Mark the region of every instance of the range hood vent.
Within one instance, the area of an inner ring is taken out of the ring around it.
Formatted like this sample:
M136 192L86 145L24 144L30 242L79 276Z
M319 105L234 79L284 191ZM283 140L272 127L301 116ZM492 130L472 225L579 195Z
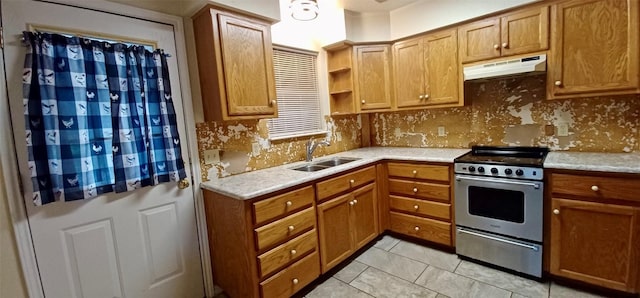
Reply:
M546 72L546 55L539 55L499 61L483 64L463 67L464 81L475 80L520 75L540 74Z

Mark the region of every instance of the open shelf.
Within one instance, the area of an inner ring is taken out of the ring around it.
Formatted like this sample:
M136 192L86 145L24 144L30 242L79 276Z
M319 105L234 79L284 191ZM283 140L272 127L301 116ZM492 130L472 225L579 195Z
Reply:
M340 68L332 69L327 72L330 74L336 74L338 73L347 72L351 70L351 67L342 67Z
M350 93L353 91L349 89L344 89L342 90L330 91L330 94L333 95L337 95L346 93Z

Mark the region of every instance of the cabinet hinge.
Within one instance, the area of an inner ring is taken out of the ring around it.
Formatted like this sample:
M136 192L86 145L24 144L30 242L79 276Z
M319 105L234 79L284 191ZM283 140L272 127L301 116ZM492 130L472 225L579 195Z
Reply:
M3 27L0 27L0 49L4 49L4 40Z

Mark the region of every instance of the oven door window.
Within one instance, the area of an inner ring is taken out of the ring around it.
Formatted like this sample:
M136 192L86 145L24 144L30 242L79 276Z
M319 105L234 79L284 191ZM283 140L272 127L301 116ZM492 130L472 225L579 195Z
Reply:
M484 217L502 220L517 223L524 223L525 201L525 192L519 191L481 187L475 186L469 186L468 191L468 202L469 214Z

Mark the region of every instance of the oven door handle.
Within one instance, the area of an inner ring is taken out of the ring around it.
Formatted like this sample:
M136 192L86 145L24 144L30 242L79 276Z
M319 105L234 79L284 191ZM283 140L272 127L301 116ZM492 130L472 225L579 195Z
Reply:
M495 182L499 183L516 185L525 186L530 186L536 189L540 189L540 183L523 182L517 181L503 180L497 181L486 179L471 177L466 177L456 176L456 180L458 181L465 180L477 181L482 182Z
M500 238L478 233L460 228L457 228L458 233L464 233L483 238L485 238L496 241L521 247L530 249L536 251L540 250L539 249L539 248L535 246L522 243L505 239Z

